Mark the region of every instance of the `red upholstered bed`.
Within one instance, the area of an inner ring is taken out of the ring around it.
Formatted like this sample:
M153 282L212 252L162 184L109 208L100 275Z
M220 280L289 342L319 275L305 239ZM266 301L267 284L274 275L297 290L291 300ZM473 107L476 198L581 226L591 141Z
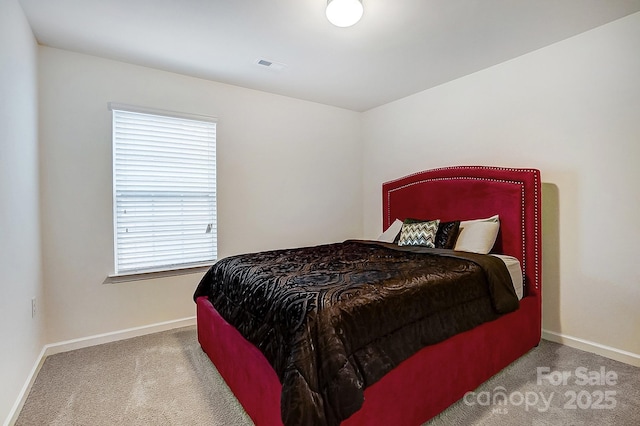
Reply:
M418 425L433 417L539 343L541 335L541 231L540 176L538 170L472 166L443 168L420 172L383 184L383 226L385 230L397 218L439 218L443 221L483 218L498 214L500 218L500 231L492 252L511 255L520 260L524 279L524 295L517 310L420 350L364 391L365 400L361 409L344 421L343 425ZM256 425L281 425L280 406L281 385L277 375L262 353L221 317L206 297L198 297L197 302L197 331L200 344Z

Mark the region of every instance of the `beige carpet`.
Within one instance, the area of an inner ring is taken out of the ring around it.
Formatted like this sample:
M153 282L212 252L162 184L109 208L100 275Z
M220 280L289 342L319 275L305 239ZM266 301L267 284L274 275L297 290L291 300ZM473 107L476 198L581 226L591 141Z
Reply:
M195 327L187 327L49 356L39 373L15 425L249 425L253 424L197 343Z
M543 340L540 345L507 367L483 384L471 394L454 404L426 425L431 426L505 426L520 425L545 426L640 426L640 368L566 346ZM502 398L500 392L504 392L507 398ZM544 371L537 370L546 367Z
M17 425L218 425L244 426L252 423L197 343L194 326L54 355L47 358L17 420ZM426 425L430 426L469 425L530 425L535 426L562 425L633 426L640 425L640 369L558 344L544 341L539 346L492 378L465 400L459 401ZM617 377L613 385L609 374L609 384L581 384L575 369L585 367L587 375L602 371L614 372ZM564 383L554 384L549 380L560 376L564 370L571 374ZM548 374L538 383L537 367L548 367ZM500 399L499 391L505 392L506 399ZM601 404L596 404L601 392L603 396Z

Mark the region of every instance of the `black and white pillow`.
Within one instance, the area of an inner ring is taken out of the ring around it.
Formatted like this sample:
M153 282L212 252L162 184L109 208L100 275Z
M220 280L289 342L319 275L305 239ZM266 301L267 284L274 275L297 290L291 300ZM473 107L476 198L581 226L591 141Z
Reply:
M454 248L459 231L460 221L456 221L444 222L440 221L436 235L435 242L435 248L450 249ZM396 222L400 222L400 226L403 224L422 222L427 222L430 220L424 220L411 218L407 218L402 222L396 219ZM401 228L399 227L393 243L398 244L399 242Z
M431 248L435 248L435 241L440 219L430 221L407 223L408 222L403 223L398 244L400 246L423 246Z

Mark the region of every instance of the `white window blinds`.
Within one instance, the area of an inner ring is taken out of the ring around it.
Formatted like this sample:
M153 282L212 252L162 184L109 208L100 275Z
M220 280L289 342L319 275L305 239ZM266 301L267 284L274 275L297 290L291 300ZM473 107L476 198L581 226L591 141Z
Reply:
M113 147L115 274L121 274L171 269L214 261L217 255L216 196L216 123L212 120L199 120L177 116L157 114L110 104L113 114Z

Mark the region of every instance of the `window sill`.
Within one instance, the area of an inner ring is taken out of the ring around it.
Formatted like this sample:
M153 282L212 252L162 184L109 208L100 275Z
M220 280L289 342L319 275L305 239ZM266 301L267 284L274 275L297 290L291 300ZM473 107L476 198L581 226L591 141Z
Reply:
M198 273L208 270L215 262L200 264L177 268L139 272L135 272L109 275L102 284L114 284L118 283L136 281L160 278L183 275Z

